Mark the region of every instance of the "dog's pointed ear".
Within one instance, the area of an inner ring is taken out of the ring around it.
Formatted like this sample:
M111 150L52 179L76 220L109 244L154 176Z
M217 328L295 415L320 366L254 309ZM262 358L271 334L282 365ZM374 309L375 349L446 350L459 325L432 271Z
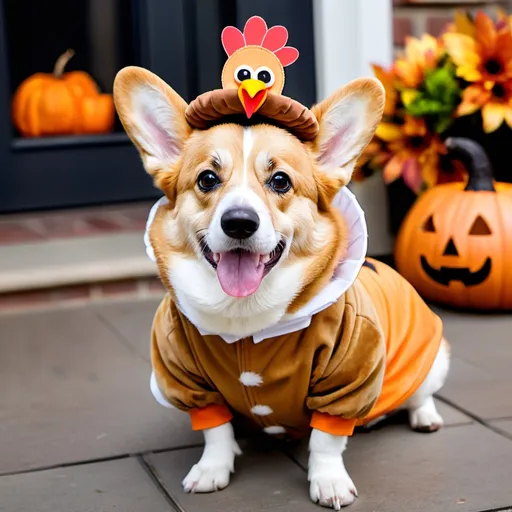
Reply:
M192 131L185 119L186 102L175 91L156 75L147 70L137 67L126 67L117 74L114 83L114 100L118 114L127 133L139 151L146 171L154 177L156 185L162 188L162 175L173 170L172 166L179 160L185 143Z
M312 109L318 120L320 127L319 133L312 143L312 148L321 171L337 181L340 187L348 184L359 156L373 136L382 116L384 106L385 94L383 86L376 78L362 78L353 81L338 90L320 104L315 105Z

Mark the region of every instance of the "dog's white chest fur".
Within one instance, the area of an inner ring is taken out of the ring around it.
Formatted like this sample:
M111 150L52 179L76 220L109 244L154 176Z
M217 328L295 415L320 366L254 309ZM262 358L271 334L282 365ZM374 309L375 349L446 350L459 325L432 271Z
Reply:
M178 305L181 310L203 335L214 334L221 336L227 343L233 343L244 337L252 336L255 343L274 337L306 328L310 324L312 316L333 304L352 285L358 274L366 256L367 244L367 228L363 212L354 195L346 188L342 188L333 201L333 205L340 210L349 228L349 239L347 251L343 261L339 264L331 281L318 295L297 312L291 315L286 315L291 288L299 291L302 279L299 266L272 272L266 277L258 291L251 296L244 299L238 299L227 296L222 290L212 269L204 262L177 255L170 255L169 276L178 300ZM168 202L164 196L152 208L148 218L144 240L148 256L155 262L154 251L150 242L149 231L158 209Z

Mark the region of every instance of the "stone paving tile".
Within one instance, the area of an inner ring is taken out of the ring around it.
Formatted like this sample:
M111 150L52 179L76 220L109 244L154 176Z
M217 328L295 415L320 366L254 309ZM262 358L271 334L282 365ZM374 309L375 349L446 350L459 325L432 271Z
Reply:
M438 394L472 414L484 420L512 416L512 400L505 390L512 389L512 380L505 378L498 378L489 371L459 358L456 354L460 352L456 346L453 350L449 375L445 385ZM509 363L512 367L512 357Z
M236 459L236 472L232 477L230 485L222 491L209 494L189 494L182 492L181 481L193 465L199 460L202 450L198 448L180 450L148 456L147 461L175 501L187 512L253 512L270 510L275 511L313 512L321 510L309 500L307 477L306 473L284 454L273 449L274 444L269 439L269 447L266 451L264 445L256 446L240 443L244 454Z
M0 473L201 443L201 436L191 431L187 415L157 406L148 390L149 328L159 300L148 300L71 310L27 314L0 318ZM512 325L512 317L464 315L442 311L447 335L453 347L452 371L441 396L479 417L491 420L491 426L504 432L500 436L443 402L437 404L449 427L431 436L411 433L405 425L386 425L373 432L357 435L350 441L345 460L361 496L350 510L366 512L460 512L472 512L512 506L512 439L512 401L505 391L511 387L512 351L508 334ZM152 511L172 509L135 459L122 460L0 477L0 510L20 512ZM201 448L188 448L150 455L146 458L177 503L187 512L201 511L320 510L309 502L306 473L267 440L258 448L244 443L246 454L237 460L237 471L228 490L209 495L186 495L181 490L181 479L200 456ZM298 462L306 463L305 444L293 452ZM104 494L96 480L113 490ZM142 484L129 483L135 474ZM10 492L10 501L4 502L4 494ZM132 469L123 469L123 464L132 464ZM116 497L126 488L126 496ZM24 496L19 504L12 500Z
M141 356L149 361L150 353L150 331L153 319L161 299L150 299L152 300L123 302L107 304L95 307L94 309L103 320L129 343Z
M490 422L490 423L494 428L498 429L508 435L512 437L512 418L507 419L497 420Z
M452 364L446 385L440 390L439 395L474 415L484 420L508 417L512 417L512 400L505 390L512 389L512 346L510 335L512 331L512 315L496 314L472 314L448 311L437 309L444 322L446 336L452 347Z
M473 419L464 414L453 407L442 402L438 400L436 402L438 412L440 413L444 420L446 426L455 426L468 424L473 423Z
M173 507L166 499L136 459L127 459L20 474L0 477L0 510L7 512L159 512L172 511Z
M375 432L357 435L349 441L345 457L346 466L358 489L359 498L349 510L355 512L472 512L512 506L512 489L510 476L512 472L512 441L478 424L443 429L435 434L418 434L400 426L385 428ZM304 442L291 453L304 468L307 464L307 447Z
M461 359L452 352L450 360L449 379L450 382L464 383L471 382L492 381L496 378L489 372L471 364ZM458 353L456 349L454 353Z
M437 310L444 320L445 334L453 349L453 355L488 373L497 379L512 380L512 373L510 369L512 362L512 344L511 340L512 324L512 314L475 314Z
M191 432L189 420L185 414L159 406L149 392L150 365L115 336L111 331L89 308L75 310L65 310L0 317L0 324L0 451L0 473L10 472L77 461L98 459L117 455L193 444L202 441L201 435Z
M512 389L512 380L504 379L487 381L459 383L451 381L449 378L447 383L439 393L440 396L461 407L466 411L484 420L496 419L506 417L512 417L512 400L510 392Z

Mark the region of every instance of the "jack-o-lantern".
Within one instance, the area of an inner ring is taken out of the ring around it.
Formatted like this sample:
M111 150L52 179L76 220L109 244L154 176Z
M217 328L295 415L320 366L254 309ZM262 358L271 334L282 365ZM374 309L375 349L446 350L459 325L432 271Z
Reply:
M488 309L512 309L512 276L510 258L512 254L512 185L504 183L494 183L490 163L482 147L473 141L465 138L450 138L446 143L452 155L464 163L469 175L467 184L452 183L436 186L422 194L406 216L397 237L395 258L398 270L426 298L432 301L463 308Z

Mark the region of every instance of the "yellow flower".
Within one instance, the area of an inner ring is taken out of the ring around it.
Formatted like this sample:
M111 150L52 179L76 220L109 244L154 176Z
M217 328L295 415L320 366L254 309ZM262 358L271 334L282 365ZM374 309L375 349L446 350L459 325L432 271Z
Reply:
M475 27L474 23L470 18L466 12L460 10L456 10L454 18L454 22L448 26L447 32L453 32L462 34L475 38Z
M435 68L444 51L442 45L439 40L425 33L420 40L413 37L406 38L405 55L401 58L397 59L394 66L394 70L398 79L407 88L413 89L417 88L424 79L427 71Z
M419 94L419 91L414 89L406 89L402 91L400 96L403 104L406 107L411 104L414 100Z
M450 33L444 35L444 41L449 55L457 67L457 75L472 83L463 90L461 102L456 111L456 116L462 116L471 114L481 109L484 132L489 133L495 131L505 121L512 128L512 37L511 20L506 18L504 13L500 12L496 23L482 11L476 14L474 25L475 32L471 35L460 33Z
M480 84L474 84L470 86L463 92L462 101L459 106L456 115L461 116L470 114L480 109L482 110L483 127L485 133L491 133L500 127L504 121L512 128L512 81L504 83L496 83L491 90L486 89L484 85Z

